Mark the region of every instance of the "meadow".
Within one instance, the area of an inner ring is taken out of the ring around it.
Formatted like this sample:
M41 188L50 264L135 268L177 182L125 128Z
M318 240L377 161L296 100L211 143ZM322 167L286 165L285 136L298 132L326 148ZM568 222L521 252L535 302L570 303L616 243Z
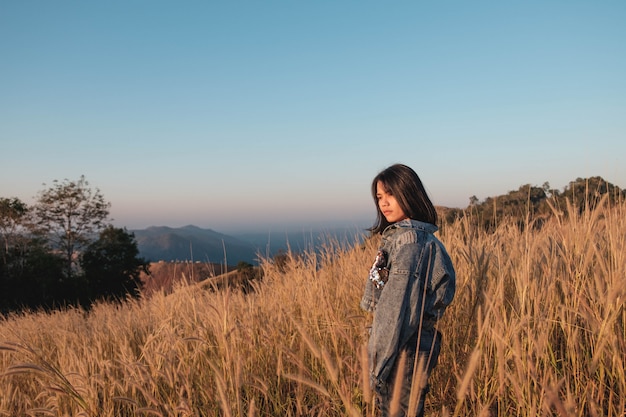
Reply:
M89 312L80 309L14 314L0 321L0 416L375 416L364 372L364 349L370 317L358 308L363 286L376 249L376 238L349 246L329 239L320 252L289 253L281 264L268 259L261 263L264 275L251 292L193 284L178 286L172 293L158 292L148 297L119 304L97 303ZM626 204L609 207L605 199L597 208L581 212L571 208L540 221L501 222L491 234L472 226L468 218L443 227L438 234L452 256L457 272L457 295L438 326L444 337L438 365L431 377L431 390L426 403L427 416L622 416L626 415Z

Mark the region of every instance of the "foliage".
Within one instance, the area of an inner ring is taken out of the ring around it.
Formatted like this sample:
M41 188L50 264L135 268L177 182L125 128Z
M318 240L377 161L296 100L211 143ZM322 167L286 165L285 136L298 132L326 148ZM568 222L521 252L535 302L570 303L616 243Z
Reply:
M67 288L63 288L62 260L59 256L47 250L45 241L28 232L32 229L32 212L28 206L17 198L0 198L0 236L3 242L2 253L0 260L0 310L7 310L25 308L34 308L44 305L52 305L58 298L59 294L67 293Z
M38 197L38 201L34 208L37 220L38 232L50 240L54 249L58 249L64 254L65 262L65 275L70 280L75 274L76 253L90 242L94 234L106 226L106 222L109 212L110 203L106 202L98 189L92 190L83 175L78 181L69 181L59 182L55 180L53 186L41 192Z
M89 245L81 256L80 262L88 286L91 299L103 298L111 300L123 298L127 295L138 296L141 287L140 274L141 270L147 273L149 263L138 256L139 251L133 234L124 229L109 226L100 232L99 239Z
M468 218L472 225L493 232L499 224L505 221L514 221L521 228L530 221L543 220L555 214L561 216L568 216L567 206L570 202L579 214L588 209L593 209L606 194L610 205L618 204L626 200L626 190L622 190L618 187L605 181L600 177L592 177L587 179L579 178L571 182L562 191L551 189L548 182L539 187L528 184L521 186L518 190L509 192L505 195L494 197L488 197L481 203L476 196L470 197L470 204L466 209L447 210L442 217L443 224L450 224L459 218Z
M123 297L125 289L136 295L139 271L145 267L145 262L137 257L138 249L134 237L121 230L115 229L105 223L110 205L97 189L93 190L82 176L78 181L54 182L54 186L40 192L37 204L31 208L17 198L0 198L0 241L2 245L0 260L0 312L30 308L49 308L72 304L87 303L91 299L101 297ZM82 271L76 260L83 260L88 272ZM86 259L79 255L88 250ZM96 239L98 231L104 232Z
M28 214L28 209L27 205L17 198L0 198L0 235L2 238L2 257L3 265L7 265L7 257L12 249L21 246L18 242L20 239L20 230L25 218Z
M38 239L32 239L24 240L24 246L10 249L0 270L0 310L14 310L27 308L32 309L44 306L52 307L56 304L61 304L70 294L76 294L75 288L67 288L68 282L64 280L63 269L63 259L54 253L50 253L42 242Z

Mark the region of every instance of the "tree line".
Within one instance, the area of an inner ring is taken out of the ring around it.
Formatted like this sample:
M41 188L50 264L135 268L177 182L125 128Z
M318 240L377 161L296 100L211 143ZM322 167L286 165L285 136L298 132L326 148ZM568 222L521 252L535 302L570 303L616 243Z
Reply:
M148 262L141 258L134 235L123 228L116 228L108 221L110 204L104 198L99 189L93 189L82 175L77 181L54 181L52 186L40 191L33 206L29 206L16 197L8 198L0 197L0 240L2 247L0 258L0 312L4 312L27 309L52 308L71 305L87 307L96 300L116 300L138 295L141 287L140 271L148 272Z
M570 182L563 190L553 189L547 181L540 187L527 184L514 191L510 191L504 195L493 197L489 197L481 201L475 196L470 197L469 206L464 209L447 209L443 211L441 218L442 224L449 224L460 218L464 218L469 224L487 231L492 231L504 220L513 220L521 227L530 224L541 224L541 221L551 216L567 216L571 213L581 213L586 210L595 208L602 201L606 199L608 204L618 204L626 201L626 191L598 176L584 179L580 178Z

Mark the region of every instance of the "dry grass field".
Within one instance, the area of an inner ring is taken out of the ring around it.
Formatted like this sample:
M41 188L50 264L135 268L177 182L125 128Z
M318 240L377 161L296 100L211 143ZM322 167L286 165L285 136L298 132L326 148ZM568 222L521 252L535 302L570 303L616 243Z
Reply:
M285 264L262 263L264 277L249 294L230 289L212 290L206 286L182 285L170 294L160 293L120 305L99 303L88 313L79 309L50 313L31 313L11 316L0 322L0 416L375 416L364 380L363 349L369 317L358 308L363 286L375 249L375 240L351 247L330 241L319 254L290 255ZM595 210L579 214L570 208L567 216L555 216L538 227L527 223L523 229L512 223L503 223L490 235L460 221L439 231L454 260L458 277L456 298L438 327L445 334L439 364L431 377L431 392L426 405L428 416L624 416L626 412L626 206L607 207L606 201Z

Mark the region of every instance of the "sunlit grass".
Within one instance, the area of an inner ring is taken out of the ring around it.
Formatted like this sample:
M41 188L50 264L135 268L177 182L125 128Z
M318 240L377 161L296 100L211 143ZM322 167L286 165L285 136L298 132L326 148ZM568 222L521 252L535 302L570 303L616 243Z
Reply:
M286 263L263 262L264 277L250 293L227 289L211 290L209 286L181 285L172 294L156 293L144 300L130 300L123 305L97 304L89 313L76 309L60 312L13 315L0 323L0 416L36 415L131 416L374 416L365 374L363 348L370 318L357 307L377 241L346 247L331 239L319 253L287 254ZM527 223L522 231L516 224L503 222L492 235L471 227L468 220L443 228L440 235L455 262L458 278L456 297L439 326L444 336L439 364L430 378L431 390L425 407L433 416L623 416L626 411L626 311L626 206L601 207L578 215L571 207L566 217L556 216L539 227Z

